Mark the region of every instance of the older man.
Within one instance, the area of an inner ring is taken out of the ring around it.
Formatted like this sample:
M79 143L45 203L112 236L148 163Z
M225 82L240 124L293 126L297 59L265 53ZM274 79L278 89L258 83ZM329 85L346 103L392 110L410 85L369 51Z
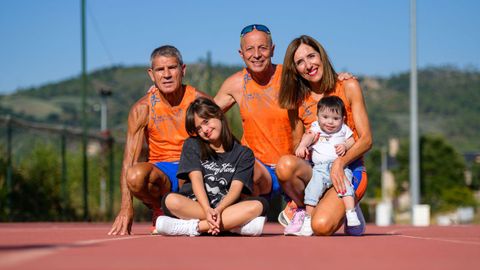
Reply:
M187 108L196 97L207 95L191 86L182 83L186 68L181 55L177 48L169 45L165 45L155 49L151 55L151 66L148 70L148 74L154 85L148 93L134 104L129 113L127 136L120 179L122 197L120 210L108 235L130 234L134 215L132 195L139 199L153 211L153 223L161 212L160 198L169 191L178 191L179 185L176 175L182 147L184 141L188 136L185 127L185 113ZM144 140L147 140L149 148L149 157L148 162L138 162Z

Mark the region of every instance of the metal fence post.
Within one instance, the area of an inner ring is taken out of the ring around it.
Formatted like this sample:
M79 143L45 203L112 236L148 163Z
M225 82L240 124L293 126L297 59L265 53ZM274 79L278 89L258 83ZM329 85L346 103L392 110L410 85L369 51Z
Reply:
M114 173L115 169L114 162L114 139L109 132L108 134L107 141L109 153L109 204L108 215L110 220L114 219L113 218L114 195Z
M13 210L12 195L13 191L12 190L12 120L10 115L8 115L6 120L7 150L7 159L6 178L7 198L7 202L8 220L13 220L12 215Z
M68 201L66 183L67 176L66 151L66 129L64 125L61 135L61 184L62 206L62 219L66 218L65 217L66 211L65 211L68 205Z

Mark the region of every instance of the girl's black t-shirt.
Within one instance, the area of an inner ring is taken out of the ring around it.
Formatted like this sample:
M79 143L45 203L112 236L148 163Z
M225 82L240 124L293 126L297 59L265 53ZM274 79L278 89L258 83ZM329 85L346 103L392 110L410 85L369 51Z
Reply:
M192 137L187 139L184 143L179 164L179 168L177 172L177 178L187 180L180 192L190 198L195 199L191 185L189 173L193 171L199 171L203 174L204 185L211 207L215 208L218 204L228 192L231 184L233 180L241 181L244 184L243 193L251 194L253 187L253 171L255 160L253 151L235 141L231 151L219 153L217 158L211 158L201 161L201 152L199 138Z

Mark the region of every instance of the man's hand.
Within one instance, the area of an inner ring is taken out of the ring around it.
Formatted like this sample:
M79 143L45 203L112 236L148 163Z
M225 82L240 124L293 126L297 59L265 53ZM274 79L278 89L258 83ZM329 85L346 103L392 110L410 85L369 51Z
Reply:
M156 89L155 85L153 85L147 90L146 94L151 94L155 92L157 88Z
M352 79L357 79L353 74L346 72L342 72L337 75L338 80L341 81Z
M133 219L133 207L126 207L126 209L122 208L119 213L115 219L115 220L110 231L109 231L108 235L129 235L131 234L131 230Z

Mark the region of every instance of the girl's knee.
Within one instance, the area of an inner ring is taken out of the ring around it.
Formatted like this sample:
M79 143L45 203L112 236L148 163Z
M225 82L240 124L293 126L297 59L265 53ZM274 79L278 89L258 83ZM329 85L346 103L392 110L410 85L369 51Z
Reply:
M175 211L176 210L181 209L182 205L181 201L179 196L183 196L178 194L172 193L167 193L162 199L162 208L165 208L171 211Z
M261 197L252 197L245 199L250 202L248 205L247 210L249 214L249 215L256 216L262 216L266 215L269 206L268 202L265 198Z

